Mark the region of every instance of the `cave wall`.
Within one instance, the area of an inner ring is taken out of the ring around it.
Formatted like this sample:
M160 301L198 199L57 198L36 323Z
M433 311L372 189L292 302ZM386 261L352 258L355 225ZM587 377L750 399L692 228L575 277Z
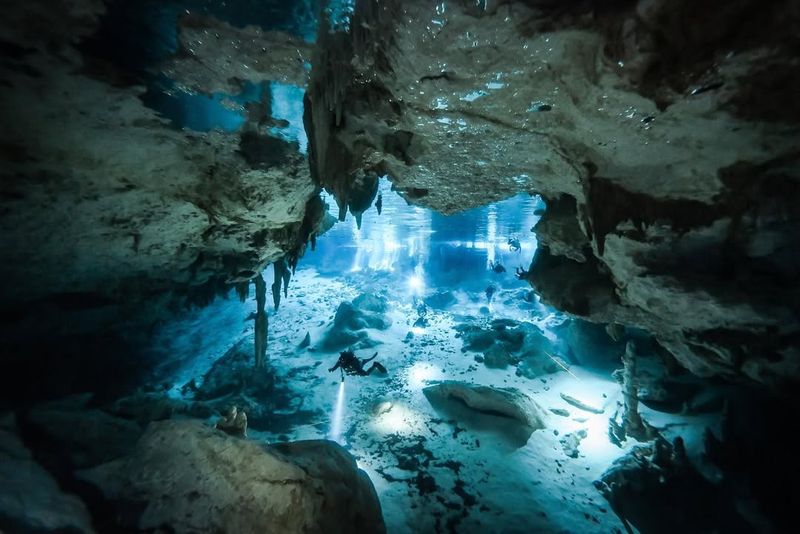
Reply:
M563 310L599 322L617 322L646 329L686 367L700 376L743 377L789 390L800 377L797 310L798 160L800 9L795 2L672 2L652 0L597 3L582 1L429 2L357 0L347 33L321 25L307 96L306 118L312 174L318 183L335 194L341 211L358 213L371 205L374 177L387 174L405 199L448 214L523 192L542 194L550 207L536 230L542 246L526 276L546 301Z
M280 257L298 258L326 212L298 144L275 133L289 124L270 115L270 82L304 86L309 44L295 36L254 26L235 27L199 9L182 13L190 3L73 0L66 2L32 1L6 6L0 26L0 115L3 127L0 131L0 248L3 260L0 264L0 333L7 348L1 362L5 377L42 375L37 369L52 364L51 375L68 366L122 360L136 352L131 345L148 340L152 326L191 305L201 305L230 290L232 284L248 280ZM201 128L191 121L219 102L216 113L229 121ZM244 102L236 94L250 90L257 96ZM261 9L270 17L277 6L264 4Z

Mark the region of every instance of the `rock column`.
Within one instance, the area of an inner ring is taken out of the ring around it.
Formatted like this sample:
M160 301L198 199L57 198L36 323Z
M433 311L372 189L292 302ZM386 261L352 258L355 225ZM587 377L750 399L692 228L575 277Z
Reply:
M626 345L625 351L622 357L622 361L624 366L622 383L624 400L623 422L625 434L638 439L644 438L645 428L642 420L638 412L638 390L636 382L636 348L633 342L629 341Z
M266 357L268 329L268 318L265 310L266 298L266 284L260 272L254 279L256 291L256 296L257 308L255 320L255 368L262 368Z

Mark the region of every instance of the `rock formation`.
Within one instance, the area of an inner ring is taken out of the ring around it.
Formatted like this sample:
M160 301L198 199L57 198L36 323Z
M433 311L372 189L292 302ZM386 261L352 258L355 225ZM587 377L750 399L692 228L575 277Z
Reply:
M794 2L672 2L653 0L617 3L513 1L493 2L446 2L357 0L349 33L320 29L307 96L306 125L310 133L310 155L313 178L335 194L341 209L361 213L375 197L375 176L387 174L404 198L448 214L523 192L542 194L549 208L536 229L541 248L525 277L555 307L600 323L617 323L646 329L686 367L698 375L745 376L760 383L786 387L796 382L800 369L796 248L799 238L797 125L800 119L798 61L800 7Z
M205 531L252 533L261 532L334 532L355 531L367 533L385 532L380 506L374 489L366 474L357 467L354 458L337 444L329 441L310 441L264 446L251 441L231 437L196 422L182 421L167 421L151 424L131 455L82 473L81 477L97 487L117 508L127 528L146 529L166 529L178 533Z
M238 29L213 19L190 16L179 21L179 49L168 49L169 35L146 43L147 35L134 37L139 6L93 0L79 0L62 5L37 0L8 6L0 23L4 59L0 68L0 153L3 159L0 204L0 277L4 335L21 365L69 346L64 340L88 335L99 345L90 351L81 340L75 358L94 352L122 352L138 332L146 338L150 326L191 304L204 304L237 282L247 281L279 258L301 256L310 236L317 233L326 211L297 144L271 134L269 128L280 126L270 115L269 81L304 84L308 45L282 34ZM243 126L233 132L216 125L197 128L186 122L192 110L180 110L181 99L213 101L213 91L230 91L233 98L247 82L263 88L247 110L222 99L220 111ZM125 342L99 340L124 323ZM250 48L233 62L233 48L246 45ZM142 38L141 44L124 40Z
M75 496L62 492L57 483L49 473L35 461L30 451L26 448L17 434L15 419L9 412L0 414L0 476L4 482L0 487L0 529L6 532L64 532L93 533L94 531L89 513L83 503Z
M268 319L265 308L266 300L266 284L261 273L254 280L255 282L257 307L255 319L254 347L255 351L255 368L262 368L267 355Z
M534 431L545 427L546 415L536 402L526 394L514 388L494 388L452 381L446 381L435 385L426 387L423 391L428 398L450 398L459 400L475 411L511 418Z

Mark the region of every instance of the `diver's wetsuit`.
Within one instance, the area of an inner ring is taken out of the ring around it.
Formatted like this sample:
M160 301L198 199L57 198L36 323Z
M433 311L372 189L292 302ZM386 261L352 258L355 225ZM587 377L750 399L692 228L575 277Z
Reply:
M327 371L332 372L337 369L341 369L342 375L342 380L344 380L344 374L362 376L367 376L377 369L380 373L386 373L387 371L385 367L379 363L374 362L367 371L364 370L364 365L372 360L378 355L377 351L372 357L365 359L360 359L351 351L340 352L340 356L335 365Z

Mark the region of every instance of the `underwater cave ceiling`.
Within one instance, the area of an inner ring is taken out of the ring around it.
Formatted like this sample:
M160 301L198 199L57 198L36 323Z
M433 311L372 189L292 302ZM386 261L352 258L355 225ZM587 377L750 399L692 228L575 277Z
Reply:
M717 1L697 2L491 2L356 1L350 34L320 32L309 85L306 124L310 134L312 175L336 194L340 207L357 213L369 206L373 185L369 176L387 174L407 200L448 214L524 191L542 194L550 206L536 230L542 248L526 276L550 305L598 322L618 322L647 329L686 367L700 375L742 376L773 385L795 383L800 375L798 347L798 211L800 84L800 6L791 2Z
M165 74L192 89L208 93L217 92L234 93L241 89L241 81L261 82L267 80L291 84L301 87L306 85L308 74L306 64L310 61L311 45L298 38L283 32L265 31L255 26L238 28L209 16L188 15L181 18L179 35L180 51L167 60L162 67Z
M41 302L112 302L134 309L169 292L188 294L253 275L271 262L301 247L324 213L314 202L319 185L334 193L339 205L358 215L373 203L378 175L387 175L407 200L448 214L524 192L542 194L549 206L536 231L542 247L526 276L549 304L597 322L617 322L647 329L685 366L699 375L745 376L770 385L795 384L800 376L798 346L798 101L799 6L792 2L630 2L500 2L356 1L349 33L321 30L315 47L283 33L234 26L207 16L181 18L177 50L159 68L179 84L204 93L233 92L246 82L280 81L308 87L305 118L310 160L257 130L272 119L265 110L249 105L244 126L234 133L180 130L141 101L145 89L108 65L86 60L77 44L95 33L107 5L101 1L73 1L54 6L36 0L10 6L0 24L6 56L0 66L3 124L0 145L4 159L0 219L4 260L0 269L5 307Z

